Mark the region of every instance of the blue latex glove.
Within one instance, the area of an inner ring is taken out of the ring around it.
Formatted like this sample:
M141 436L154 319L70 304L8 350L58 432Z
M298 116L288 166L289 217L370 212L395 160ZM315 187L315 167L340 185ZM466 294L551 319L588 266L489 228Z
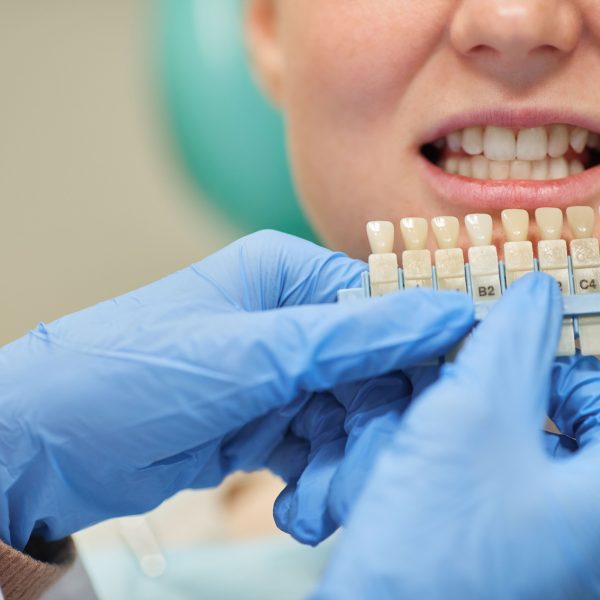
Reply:
M385 376L338 386L329 393L313 396L291 424L292 431L307 444L307 457L298 468L296 479L288 477L289 484L277 499L274 512L277 525L304 543L317 544L346 522L348 513L360 493L380 451L388 445L412 399L437 378L439 369L435 367L418 367L392 373ZM409 351L404 362L411 360Z
M320 599L345 598L561 598L596 598L600 596L600 568L597 558L600 547L600 428L598 424L598 376L583 390L576 369L567 374L554 371L554 384L563 391L552 392L554 354L561 324L560 296L555 282L545 275L533 274L514 284L486 321L478 327L456 364L445 367L441 378L413 403L389 447L382 452L371 477L350 518L348 526L316 597ZM567 459L548 455L540 427L552 396L552 414L562 427L576 434L580 449ZM596 359L586 359L597 371Z
M107 518L147 511L182 489L217 485L229 472L269 467L293 483L311 465L312 426L304 424L316 418L324 431L333 426L337 431L344 419L338 403L316 416L304 407L316 405L331 387L365 378L374 377L443 353L473 325L472 304L466 296L457 294L407 293L349 305L295 306L333 302L338 288L357 284L364 264L295 238L269 231L244 238L198 264L130 294L43 326L0 350L0 538L21 549L33 533L52 540Z

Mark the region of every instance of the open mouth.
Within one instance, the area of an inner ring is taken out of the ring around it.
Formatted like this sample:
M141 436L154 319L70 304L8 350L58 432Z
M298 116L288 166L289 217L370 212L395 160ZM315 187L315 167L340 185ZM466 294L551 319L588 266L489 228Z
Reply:
M554 124L531 128L512 128L493 126L472 126L456 130L421 147L421 153L428 161L448 174L481 180L497 180L544 181L564 179L581 173L600 165L600 134L584 128L566 124Z

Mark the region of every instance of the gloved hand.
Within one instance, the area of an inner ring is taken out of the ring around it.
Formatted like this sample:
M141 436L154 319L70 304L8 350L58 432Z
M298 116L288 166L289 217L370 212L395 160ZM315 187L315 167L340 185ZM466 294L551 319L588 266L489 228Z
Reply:
M107 518L147 511L182 489L217 485L229 472L269 467L291 481L297 480L314 459L308 452L315 422L338 431L345 414L337 405L316 415L303 407L315 406L331 387L377 376L443 353L468 331L473 321L472 303L465 295L409 292L349 305L295 306L333 302L338 288L357 284L365 264L280 233L265 232L244 238L198 264L147 287L39 328L0 350L0 538L21 550L33 533L52 540Z
M380 451L388 445L413 398L437 379L439 368L435 366L409 368L379 377L338 386L329 392L313 396L291 424L292 433L307 443L307 459L302 461L295 472L288 470L287 475L288 484L276 501L274 513L278 527L304 543L317 544L343 525L352 506L362 490ZM289 465L293 457L286 456L283 463ZM410 361L410 351L404 362Z
M560 298L556 283L543 274L533 274L514 284L486 320L479 326L455 364L444 367L442 377L412 404L390 444L381 454L372 475L354 509L345 532L316 598L504 598L595 598L600 596L600 568L597 558L600 547L600 428L597 417L600 393L598 378L587 377L588 386L578 387L579 380L554 371L554 384L562 384L562 392L551 392L553 361L561 325ZM562 428L577 435L579 450L567 459L548 455L540 429L552 395L552 415ZM591 364L597 372L596 359L584 359Z

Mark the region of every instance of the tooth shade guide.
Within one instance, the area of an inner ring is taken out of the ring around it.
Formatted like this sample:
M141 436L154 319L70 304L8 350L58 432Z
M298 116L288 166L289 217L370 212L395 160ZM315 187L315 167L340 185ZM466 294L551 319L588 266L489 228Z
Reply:
M369 244L373 254L383 254L393 252L394 240L395 233L393 223L388 221L369 221L366 227Z
M538 264L539 270L551 276L557 281L562 295L567 296L571 294L571 290L568 258L566 241L562 239L546 239L538 242ZM568 318L563 320L560 339L556 353L559 356L570 356L575 354L576 348L575 343L574 322L572 318ZM553 226L557 227L559 223L555 222Z
M518 241L516 242L507 242L504 246L504 262L506 277L506 283L507 287L526 274L535 270L534 256L533 251L533 244L529 241Z
M404 286L407 289L421 287L433 288L433 277L431 252L428 250L405 250L402 255L402 262Z
M372 296L381 296L399 290L397 254L393 253L394 239L394 224L388 221L372 221L367 224L367 233L372 252L368 260L370 276L370 290Z
M572 206L567 209L567 220L574 238L570 244L571 259L575 294L596 294L600 292L600 250L598 240L592 236L594 226L595 214L593 208L586 206ZM600 355L600 315L579 318L579 341L582 354L589 355Z
M373 254L369 256L369 267L371 295L375 297L394 292L399 290L398 267L397 255L394 253L386 253L384 254Z
M472 245L468 250L469 263L464 265L462 251L458 248L439 248L436 252L435 266L432 266L431 253L426 249L408 250L403 253L404 270L398 269L396 256L392 253L375 254L371 257L372 273L364 272L362 288L342 290L339 295L340 302L347 302L370 295L381 295L404 288L425 287L439 289L467 291L473 294L477 319L483 319L503 291L505 284L509 285L525 274L537 268L551 276L559 283L564 297L563 310L564 318L557 356L572 355L575 351L574 337L577 329L572 325L577 317L580 351L585 355L600 355L600 247L597 239L592 237L594 212L590 207L569 207L568 220L575 237L569 245L571 257L566 250L567 243L560 238L562 231L562 211L552 208L542 208L535 211L541 238L537 245L537 262L533 257L533 246L529 240L521 240L521 230L526 230L527 212L512 210L508 220L519 231L510 234L520 240L505 243L505 260L499 263L496 248L493 244L481 245L491 239L492 218L486 214L468 215L465 220ZM454 228L454 217L436 218L431 224L439 245L452 246L455 233L443 230L450 222ZM420 231L418 245L426 244L427 225L418 219L413 219ZM386 254L392 254L394 263L382 266L376 263ZM455 260L449 258L453 253Z
M529 216L526 210L520 209L506 209L501 212L501 219L505 235L508 242L523 242L527 240L529 232Z
M562 233L564 220L562 211L557 208L542 207L535 210L535 217L541 241L542 240L560 240ZM565 245L565 254L566 252L566 243Z
M594 238L576 239L571 241L570 247L575 294L596 294L600 292L600 251L598 247L598 240ZM579 340L581 353L585 355L600 355L600 316L586 316L579 318Z
M400 229L406 250L421 250L425 249L427 245L428 225L427 220L423 218L418 218L408 217L400 220Z
M465 265L463 251L459 248L453 248L451 249L438 249L435 253L435 264L437 279L437 287L441 290L453 290L467 293L467 286L465 274Z
M498 256L496 247L492 245L486 246L471 246L468 250L468 259L472 293L475 300L498 300L502 293Z
M567 219L571 233L574 239L584 239L589 238L593 235L593 231L595 216L593 208L586 206L570 206L566 210Z
M470 242L472 246L487 246L491 245L493 228L493 222L491 217L489 214L481 213L466 214L465 221L465 225Z

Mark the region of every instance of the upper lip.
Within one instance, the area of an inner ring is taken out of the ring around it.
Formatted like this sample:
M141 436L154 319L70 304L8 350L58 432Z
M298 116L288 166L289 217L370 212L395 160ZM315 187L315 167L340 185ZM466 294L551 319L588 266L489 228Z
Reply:
M582 114L569 109L553 108L519 108L513 109L505 108L484 108L473 111L466 111L445 117L422 135L419 143L419 147L433 142L455 131L472 126L494 126L510 128L529 128L538 127L561 123L587 129L592 132L600 132L600 122L598 118Z

